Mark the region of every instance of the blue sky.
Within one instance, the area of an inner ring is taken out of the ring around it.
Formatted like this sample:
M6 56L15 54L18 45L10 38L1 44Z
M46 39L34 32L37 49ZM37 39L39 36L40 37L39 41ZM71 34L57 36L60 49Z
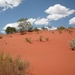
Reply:
M4 27L10 26L16 24L17 20L21 19L22 18L28 18L29 20L32 24L32 25L36 27L36 26L40 27L43 26L47 26L49 25L54 27L63 26L67 27L72 26L74 26L75 28L75 0L13 0L15 1L11 0L6 0L6 3L5 0L0 0L0 31L4 31Z

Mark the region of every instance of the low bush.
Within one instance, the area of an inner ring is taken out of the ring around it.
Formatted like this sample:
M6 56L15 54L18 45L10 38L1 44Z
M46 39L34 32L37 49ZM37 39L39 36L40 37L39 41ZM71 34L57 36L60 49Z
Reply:
M70 45L72 50L75 50L75 38L73 39L72 40L71 42L70 40Z
M45 38L47 42L48 40L49 42L49 38Z
M4 37L0 36L0 40L1 39Z
M23 61L18 57L14 59L9 55L4 55L6 54L2 53L0 55L0 75L30 75L28 73L30 72L26 71L29 69L29 63L25 61Z
M28 32L33 32L33 27L32 26L28 28Z
M42 41L42 36L40 36L39 41L41 41L42 43L43 39Z
M67 29L63 26L61 26L56 29L60 30L64 30Z
M71 34L72 34L73 31L72 30L68 30L68 33Z
M32 30L35 31L41 31L36 27Z
M25 38L26 42L27 42L31 43L31 39L29 38Z

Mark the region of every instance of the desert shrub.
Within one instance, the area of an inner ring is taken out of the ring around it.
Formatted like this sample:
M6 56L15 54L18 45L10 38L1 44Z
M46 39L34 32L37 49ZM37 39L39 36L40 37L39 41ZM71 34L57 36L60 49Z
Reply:
M0 36L0 40L1 39L4 37Z
M0 55L0 75L28 75L28 71L27 71L29 67L29 63L25 61L23 61L18 57L14 59L9 55L4 55L6 54L2 53Z
M36 27L35 26L34 31L41 31Z
M43 27L40 28L43 30L49 30L47 28Z
M70 42L71 49L74 50L75 50L75 38L71 40L73 41Z
M39 41L41 41L42 43L43 39L42 36L40 36Z
M72 30L68 30L68 32L70 35L73 31Z
M49 42L49 38L45 38L47 42L48 40Z
M17 32L15 28L13 27L7 27L5 31L8 35L9 34L16 33Z
M12 37L12 35L9 36Z
M21 36L22 35L24 35L25 34L23 29L20 29Z
M67 28L70 29L75 28L71 26L69 27Z
M32 26L28 28L28 32L32 32L33 31L33 27Z
M63 31L59 30L59 33L62 34L62 32Z
M52 34L54 34L54 31L52 31Z
M60 30L64 30L67 29L63 26L61 26L56 29Z
M29 38L25 38L26 42L27 42L31 43L31 39Z

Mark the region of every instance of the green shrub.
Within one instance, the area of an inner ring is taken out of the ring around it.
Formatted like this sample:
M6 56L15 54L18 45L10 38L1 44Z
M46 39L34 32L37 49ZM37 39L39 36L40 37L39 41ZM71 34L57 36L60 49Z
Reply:
M61 26L56 29L60 30L64 30L67 29L63 26Z
M28 32L33 32L33 27L32 26L28 28Z
M75 50L75 38L71 40L73 41L70 42L71 49L74 50Z
M0 75L28 75L27 71L29 68L29 63L25 61L23 61L18 57L14 59L9 55L4 55L4 53L1 53L0 56Z
M16 33L18 31L13 27L7 27L5 31L8 35L9 34Z
M0 36L0 40L1 39L4 37Z
M36 27L32 30L35 31L41 31Z
M31 43L31 39L29 38L25 38L26 42L27 42Z

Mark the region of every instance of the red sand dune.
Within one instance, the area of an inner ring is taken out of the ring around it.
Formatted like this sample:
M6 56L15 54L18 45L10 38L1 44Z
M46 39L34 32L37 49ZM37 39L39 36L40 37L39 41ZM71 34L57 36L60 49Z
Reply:
M33 71L33 75L75 75L75 51L72 51L69 44L70 40L73 40L71 39L75 38L75 29L72 29L73 32L72 35L67 32L63 31L61 35L57 30L53 32L55 33L54 34L50 31L41 31L38 33L36 32L28 33L24 35L20 35L20 33L4 35L2 35L3 37L4 38L0 39L0 52L9 53L13 56L16 57L18 55L19 55L23 58L21 59L25 59L30 62L32 69L33 67L32 73ZM26 39L24 38L31 38L32 43L30 44L24 40ZM40 42L39 39L40 36L44 37L43 38L43 42ZM46 41L45 38L47 38L48 36L49 40L50 41Z

